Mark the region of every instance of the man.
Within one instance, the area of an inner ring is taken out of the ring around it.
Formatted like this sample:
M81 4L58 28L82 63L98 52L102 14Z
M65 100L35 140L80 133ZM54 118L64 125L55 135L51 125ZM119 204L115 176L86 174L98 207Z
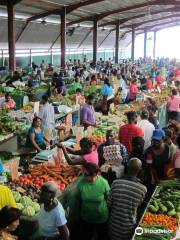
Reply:
M54 110L53 106L49 103L49 99L47 95L44 95L42 98L43 106L41 110L40 109L39 117L41 118L42 124L42 128L44 132L44 134L47 140L50 141L52 136L52 130L54 129L55 125L55 121Z
M129 154L131 154L132 150L132 142L133 138L137 136L142 137L144 136L142 129L136 126L137 122L137 116L136 112L132 111L131 111L127 113L126 113L128 121L128 124L126 124L121 127L120 126L119 135L119 139L122 144L126 147Z
M113 182L108 199L108 205L110 209L110 240L131 240L137 223L136 221L138 207L143 203L147 190L145 186L141 184L137 178L137 176L140 170L142 165L140 160L136 158L132 158L129 162L128 169L128 175L123 177L122 179L116 180Z
M98 147L98 151L99 165L101 168L101 172L103 176L103 177L107 179L110 185L112 185L111 184L115 178L119 178L124 172L124 166L127 166L128 156L128 154L125 146L121 144L117 141L115 139L115 132L111 129L106 132L106 142L102 144ZM112 157L112 153L113 151L113 155Z
M149 117L149 112L147 110L143 110L145 111L142 111L140 117L141 115L141 121L138 122L137 126L142 129L142 130L144 134L144 138L143 136L145 143L144 149L147 149L151 144L151 140L153 133L153 132L155 129L154 125L148 121Z
M87 104L86 104L82 107L81 114L81 121L85 128L90 127L88 126L92 126L95 127L96 125L96 119L94 106L93 106L95 102L95 98L94 95L89 95L87 98Z

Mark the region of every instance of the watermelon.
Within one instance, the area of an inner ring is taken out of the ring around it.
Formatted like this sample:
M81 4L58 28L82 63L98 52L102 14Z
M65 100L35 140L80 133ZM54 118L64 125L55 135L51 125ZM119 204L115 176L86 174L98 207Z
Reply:
M21 194L19 192L13 191L12 190L13 196L14 198L16 203L18 203L19 202L21 198Z
M20 199L20 203L25 207L32 205L32 201L29 197L25 196L24 196Z
M21 210L25 209L24 208L24 206L20 203L18 203L16 204L18 209Z
M35 213L39 212L40 210L40 205L36 202L32 202L31 206L32 206L35 211Z
M35 211L32 206L28 206L24 208L22 212L22 213L24 216L33 217L35 215Z

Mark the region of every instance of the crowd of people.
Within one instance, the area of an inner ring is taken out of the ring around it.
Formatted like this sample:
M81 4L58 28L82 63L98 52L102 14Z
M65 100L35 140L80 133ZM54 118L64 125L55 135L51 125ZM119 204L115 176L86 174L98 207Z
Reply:
M168 121L167 127L160 128L157 117L158 106L152 97L148 96L140 113L130 111L126 113L127 120L125 125L119 127L119 136L112 128L106 132L106 141L98 146L88 138L81 138L79 151L58 142L57 147L62 149L67 163L71 165L82 165L82 174L77 182L76 188L77 192L76 199L77 203L76 207L79 211L79 218L74 231L69 225L62 205L58 200L58 191L55 183L49 182L42 186L40 195L41 209L37 219L40 230L32 236L27 236L27 239L38 240L90 240L94 239L101 240L131 240L138 223L139 210L143 203L147 203L159 181L180 176L180 99L178 90L180 73L178 67L166 68L165 74L159 72L158 64L162 68L168 63L168 59L160 59L155 63L153 63L149 73L143 74L140 63L125 62L113 68L111 60L104 62L100 60L96 66L90 65L88 69L79 60L67 65L66 74L76 79L68 91L75 94L81 106L81 124L86 128L90 126L97 127L98 123L96 119L94 103L95 103L95 96L91 94L85 99L82 93L84 81L95 86L98 82L103 81L100 91L102 98L101 112L106 115L109 111L110 105L115 100L115 94L112 83L109 81L109 77L117 76L119 80L119 88L122 104L132 102L136 99L139 93L155 91L161 92L166 85L173 87L167 103ZM42 97L42 106L39 115L35 117L29 130L26 143L28 147L33 147L39 152L45 149L50 149L52 132L55 127L54 110L49 100L49 94ZM7 187L0 185L0 240L6 235L10 239L17 239L13 234L19 223L21 212L17 209L11 193L1 195L2 191L10 191ZM68 94L62 75L55 72L52 78L52 85L57 89L57 93L63 96ZM34 72L38 67L34 64L28 67L27 72ZM47 71L46 63L42 60L41 71ZM173 169L173 176L169 174L169 169ZM7 97L7 102L12 100ZM49 66L49 71L53 69Z

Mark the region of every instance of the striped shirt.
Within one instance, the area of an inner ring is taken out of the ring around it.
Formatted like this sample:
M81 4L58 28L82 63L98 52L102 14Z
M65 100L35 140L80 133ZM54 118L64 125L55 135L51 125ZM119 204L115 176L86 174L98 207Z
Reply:
M127 177L127 178L116 180L112 184L110 193L108 199L108 205L110 208L110 239L113 240L131 240L132 236L134 233L134 229L136 225L136 220L137 210L138 206L140 206L144 199L147 191L146 187L140 183L136 179L131 179Z

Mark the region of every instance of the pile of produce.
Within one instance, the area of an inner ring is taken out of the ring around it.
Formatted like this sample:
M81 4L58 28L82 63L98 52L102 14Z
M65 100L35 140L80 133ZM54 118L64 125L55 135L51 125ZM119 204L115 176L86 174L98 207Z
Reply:
M67 164L62 163L58 166L50 165L52 164L48 164L44 163L46 164L40 164L36 166L35 165L31 171L31 174L24 175L20 176L18 180L15 181L22 187L27 186L33 186L39 189L45 182L51 181L55 181L58 185L58 189L62 191L70 184L75 181L78 176L81 170L77 167L70 166Z
M155 194L155 195L150 202L150 205L148 206L148 210L153 213L164 213L169 216L173 216L178 218L180 214L180 187L179 182L175 181L170 181L171 184L166 184L162 186L159 186Z
M22 209L22 214L25 216L32 217L40 211L40 206L36 201L32 201L32 199L30 197L26 196L22 196L19 192L15 191L12 191L13 195L17 205L17 209L18 207L21 211Z

